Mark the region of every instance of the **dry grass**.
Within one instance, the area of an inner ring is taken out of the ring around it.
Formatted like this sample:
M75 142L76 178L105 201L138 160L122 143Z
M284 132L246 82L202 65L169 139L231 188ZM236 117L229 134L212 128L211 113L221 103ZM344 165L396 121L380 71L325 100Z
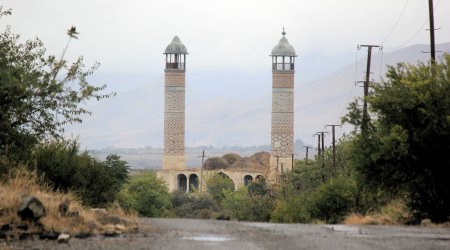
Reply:
M39 199L44 205L46 213L39 221L45 231L52 232L65 232L73 234L82 233L90 233L97 234L115 228L119 228L125 232L137 229L136 216L125 213L117 204L106 210L100 213L91 209L83 207L80 202L73 194L53 191L51 187L37 177L36 172L30 172L23 167L21 167L11 173L5 180L0 183L0 225L11 223L16 224L23 224L17 213L23 196L32 195ZM69 202L68 215L64 216L61 213L59 207L62 202ZM35 232L40 230L38 226L31 222L26 222L29 226L31 232ZM115 218L115 220L101 220L106 217L111 218ZM120 224L121 226L115 225Z
M405 224L410 217L410 215L405 206L403 202L399 201L393 201L385 206L378 212L366 215L356 214L358 213L353 213L349 215L344 219L343 224L356 225L401 225Z

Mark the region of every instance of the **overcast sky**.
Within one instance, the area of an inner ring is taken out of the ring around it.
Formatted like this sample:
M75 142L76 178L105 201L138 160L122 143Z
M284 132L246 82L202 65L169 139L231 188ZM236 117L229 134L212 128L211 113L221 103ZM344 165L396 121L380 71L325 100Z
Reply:
M246 122L238 132L240 126L211 128L202 123L202 134L189 133L199 126L194 119L210 112L224 112L216 115L210 119L231 119L229 103L239 102L243 105L258 105L268 99L260 116L270 116L271 70L269 53L281 36L282 27L286 27L287 37L299 56L296 65L296 83L308 82L331 73L355 61L355 55L363 59L365 53L356 51L356 44L382 44L387 52L410 45L429 42L428 23L428 0L422 0L269 0L172 0L154 1L150 0L132 1L98 0L42 0L36 1L2 0L0 4L13 9L13 15L0 19L1 30L8 25L24 39L39 37L48 49L48 53L60 55L67 41L66 30L74 24L80 33L79 39L71 43L67 56L71 60L82 54L88 65L96 61L102 64L92 79L92 83L107 83L110 90L119 93L115 100L107 100L116 110L108 110L106 105L88 104L95 113L81 125L70 127L68 133L79 136L81 143L88 148L112 146L134 147L162 145L163 84L164 50L174 35L178 35L189 51L187 62L187 108L196 108L187 113L187 145L247 145L270 144L270 124L261 125L267 133L259 135ZM450 0L435 0L435 27L440 28L436 33L436 43L450 42ZM299 127L296 122L296 138L312 143L313 138L303 136L316 128ZM132 119L142 119L139 114L148 112L159 117L150 124L141 124ZM136 105L135 116L130 118L127 107L117 111L118 102L121 106ZM93 133L93 127L103 123L109 133ZM127 137L125 132L139 135L133 140L131 134ZM133 95L126 99L121 96ZM129 103L132 98L137 103Z

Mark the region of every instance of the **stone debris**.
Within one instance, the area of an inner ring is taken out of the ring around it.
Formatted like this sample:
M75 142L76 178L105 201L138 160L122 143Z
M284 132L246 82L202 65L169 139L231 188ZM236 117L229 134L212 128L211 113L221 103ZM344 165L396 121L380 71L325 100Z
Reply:
M59 235L57 239L58 243L68 243L70 238L70 235L66 233L63 233L59 234Z
M19 208L18 214L21 218L22 220L35 221L39 220L41 217L45 215L45 208L40 200L33 196L26 196L22 198L20 209Z

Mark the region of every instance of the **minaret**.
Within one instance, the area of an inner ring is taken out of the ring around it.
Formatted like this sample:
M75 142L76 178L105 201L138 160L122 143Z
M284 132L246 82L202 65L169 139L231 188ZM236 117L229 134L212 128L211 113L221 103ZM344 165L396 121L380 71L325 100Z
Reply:
M271 53L272 61L272 77L273 81L272 90L272 110L271 133L271 148L270 167L268 175L268 181L273 183L277 180L279 175L283 172L292 169L292 158L294 142L294 83L295 67L294 63L296 55L294 49L289 43L286 37L286 33L283 28L282 37L277 45L273 48Z
M182 170L186 169L185 160L185 149L184 145L185 139L185 74L187 49L178 37L176 35L167 47L164 54L166 55L165 80L165 92L164 125L164 145L163 170Z

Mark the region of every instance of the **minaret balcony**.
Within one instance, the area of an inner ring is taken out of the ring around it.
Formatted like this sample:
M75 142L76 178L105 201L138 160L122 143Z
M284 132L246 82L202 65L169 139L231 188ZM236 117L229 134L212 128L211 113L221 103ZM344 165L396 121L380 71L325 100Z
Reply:
M166 69L173 70L185 70L185 63L177 62L173 63L169 62L166 62Z
M272 66L272 70L277 71L294 71L295 67L294 69L294 63L273 63Z

